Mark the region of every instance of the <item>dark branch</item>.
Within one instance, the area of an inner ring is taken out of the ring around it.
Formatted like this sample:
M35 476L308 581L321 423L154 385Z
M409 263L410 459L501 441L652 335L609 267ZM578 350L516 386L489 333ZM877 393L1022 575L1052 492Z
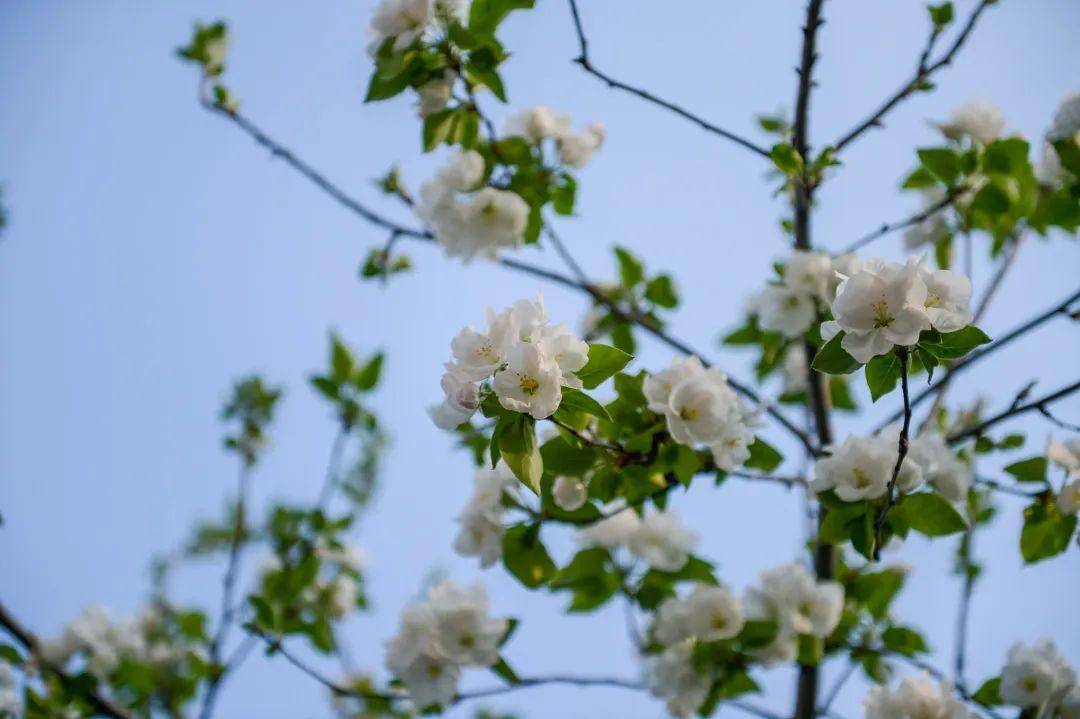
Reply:
M60 667L46 660L41 654L39 639L19 622L0 602L0 625L28 652L35 658L39 667L56 678L58 682L73 695L83 698L93 709L98 714L116 719L131 719L131 714L95 691L88 690L83 682L76 681Z
M978 20L985 9L996 2L996 0L980 0L979 4L972 12L960 33L945 54L931 64L929 60L938 31L933 30L922 54L914 75L888 98L867 118L833 144L837 153L871 128L881 126L883 117L892 110L905 99L917 91L938 70L949 65L970 36Z
M950 369L942 378L914 396L911 403L913 409L948 385L956 376L967 370L985 358L1057 316L1071 316L1070 307L1080 301L1080 289L1062 302L1011 330L984 348L973 353ZM898 412L888 418L877 428L876 432L901 418L903 412Z
M840 253L848 253L857 251L874 241L888 234L919 224L942 211L953 204L957 198L966 193L969 188L961 187L951 189L944 198L918 213L903 220L883 224L876 230L865 235L844 248Z
M909 434L912 414L911 409L908 378L909 360L909 350L905 347L898 347L896 352L901 362L900 374L903 403L903 422L899 436L897 457L885 495L885 502L876 515L874 522L874 543L873 556L875 561L880 560L880 554L883 543L884 525L886 517L896 501L896 486L902 467L903 462L909 449Z
M658 97L643 89L632 86L615 79L593 66L588 54L588 42L585 34L576 0L569 0L571 13L580 48L580 56L574 59L586 72L603 81L610 87L622 90L669 111L694 123L705 130L735 143L766 159L770 157L769 150L727 130L719 127L673 103Z
M1080 381L1078 381L1031 402L1012 407L994 416L971 428L949 436L946 441L950 444L955 444L970 438L982 436L987 430L1004 421L1032 411L1045 412L1049 405L1075 392L1080 390Z

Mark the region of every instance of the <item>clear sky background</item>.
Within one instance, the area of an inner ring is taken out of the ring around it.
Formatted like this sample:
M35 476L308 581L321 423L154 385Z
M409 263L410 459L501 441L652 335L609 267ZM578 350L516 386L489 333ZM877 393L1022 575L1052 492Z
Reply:
M421 156L418 124L406 99L370 106L361 103L370 67L364 53L372 2L0 2L0 179L11 218L0 256L0 598L41 633L52 634L89 602L133 612L146 595L148 557L179 545L196 519L218 513L234 482L234 460L221 452L217 410L231 380L254 369L288 386L270 452L254 484L259 507L276 498L310 499L318 489L334 429L331 415L305 386L304 377L322 364L331 327L363 351L387 350L385 381L374 404L394 436L376 505L355 534L372 559L368 579L375 612L349 624L347 638L360 665L381 668L382 641L394 632L398 613L432 571L487 583L495 612L526 618L507 651L519 673L637 674L618 606L594 616L563 616L561 597L527 592L499 570L483 571L452 553L453 517L471 489L471 461L426 419L424 408L439 398L438 377L452 337L461 326L538 289L536 281L481 264L461 267L428 246L411 248L417 269L383 287L356 281L357 267L367 250L385 239L196 102L196 72L171 56L196 19L227 18L234 37L226 79L252 119L358 197L406 221L408 214L379 197L370 182L396 162L414 189L443 156ZM535 11L513 15L502 34L513 55L504 72L514 109L541 102L608 126L610 140L581 177L579 217L559 222L561 232L591 274L613 274L612 243L626 245L678 278L685 301L672 328L735 373L747 374L748 356L715 344L786 245L776 222L786 209L770 192L762 160L634 98L610 91L570 62L577 52L565 2L542 0ZM1080 90L1080 5L1073 0L1004 0L988 13L955 66L938 75L939 91L909 101L844 155L845 165L821 192L814 238L830 250L918 207L895 190L919 146L938 141L927 121L976 96L999 103L1011 129L1039 138L1065 92ZM759 140L752 115L792 106L802 5L794 0L652 3L586 0L582 4L596 65ZM1011 642L1052 634L1073 663L1080 662L1079 553L1023 568L1017 547L1021 504L1002 497L1000 519L977 547L989 567L972 611L970 677L975 682L997 671ZM912 71L927 29L922 3L831 0L826 5L810 134L818 147L852 126ZM672 505L703 537L701 551L739 591L761 570L797 557L803 532L799 498L777 487L702 483ZM956 384L954 400L989 394L1000 407L1035 376L1044 392L1076 379L1077 332L1059 320L988 361ZM1080 251L1075 240L1031 238L983 325L992 337L1065 297L1077 285ZM925 629L939 665L950 666L959 584L950 571L955 540L912 541L893 557L915 570L897 606L900 617ZM220 703L219 717L274 719L327 716L323 690L280 660L259 658L236 675ZM638 692L546 688L515 693L490 704L537 717L661 717L662 705ZM221 567L204 564L177 575L176 598L215 607ZM554 287L544 289L553 319L575 324L585 308L581 298ZM766 674L764 704L788 711L795 675L783 669ZM1031 437L1018 459L1040 451L1051 427L1036 416L1011 424ZM636 367L660 368L671 353L645 340ZM863 688L855 681L836 708L855 718ZM989 276L984 238L977 238L976 291ZM552 530L549 543L563 560L573 549L570 536ZM491 686L497 678L467 671L465 687ZM899 237L875 245L888 258L901 256ZM1080 400L1056 405L1063 417L1080 420ZM551 254L530 247L519 256L557 266ZM794 448L772 427L767 439ZM892 397L874 415L895 409Z

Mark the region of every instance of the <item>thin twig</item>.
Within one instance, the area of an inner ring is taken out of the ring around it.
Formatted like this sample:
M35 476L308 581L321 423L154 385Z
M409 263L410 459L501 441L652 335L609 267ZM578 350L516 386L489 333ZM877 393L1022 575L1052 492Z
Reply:
M690 112L678 105L658 97L646 90L626 84L599 70L591 62L588 52L588 42L585 34L576 0L568 0L573 22L579 43L580 55L572 61L581 66L586 72L603 81L610 87L630 93L648 102L663 108L698 125L702 129L731 141L764 158L770 158L770 151L749 140L722 128Z
M842 673L828 693L824 701L818 709L818 713L823 714L828 714L830 708L840 693L843 687L852 676L859 665L854 661L849 661Z
M222 582L222 598L219 625L210 645L210 665L220 665L222 651L235 618L236 609L234 598L243 546L246 540L246 505L251 473L251 464L242 460L237 481L237 499L234 512L235 516L227 567ZM223 671L210 679L205 690L199 715L200 719L208 719L212 715L214 706L221 687L221 681L227 672Z
M338 485L337 477L341 458L345 442L348 436L348 431L343 423L336 434L332 444L326 470L324 482L316 506L320 510L325 509Z
M909 434L912 414L911 409L908 378L909 358L909 350L905 347L898 347L895 351L901 362L900 375L903 403L903 421L898 440L898 447L897 458L885 494L885 502L876 515L874 521L874 544L873 557L875 561L879 561L882 547L884 543L884 525L886 517L896 502L896 487L905 457L909 448Z
M37 637L20 623L0 601L0 625L35 659L38 666L51 675L73 695L83 698L97 714L117 719L131 719L132 715L109 699L86 686L85 682L77 681L65 672L60 666L48 661L42 656L40 643Z
M1080 301L1080 290L1077 290L1062 302L1009 331L982 349L974 352L962 361L951 367L943 377L914 396L911 403L913 409L949 384L957 375L969 369L977 363L1050 320L1060 315L1067 317L1071 315L1070 307ZM902 415L902 411L898 411L883 422L875 431L876 432L898 420Z
M929 55L932 50L934 37L937 32L936 28L932 30L931 38L927 43L913 77L898 89L879 106L872 114L839 139L833 145L837 153L862 135L871 128L881 126L883 117L902 101L915 92L935 73L942 68L948 66L970 36L978 20L985 9L996 2L996 0L980 0L979 4L972 12L960 33L946 53L933 63L929 63Z
M876 240L888 234L919 224L942 211L953 204L956 199L968 191L968 187L952 188L942 199L921 211L902 220L882 224L878 229L861 237L843 249L840 254L855 252Z
M987 478L981 477L976 477L973 481L977 484L984 487L989 490L1009 495L1028 499L1032 499L1038 496L1042 492L1031 492Z
M1003 421L1019 416L1031 411L1040 411L1047 410L1047 406L1075 392L1080 390L1080 380L1071 384L1034 401L1010 408L992 417L973 427L949 436L946 441L950 444L955 444L970 438L982 436L987 430Z

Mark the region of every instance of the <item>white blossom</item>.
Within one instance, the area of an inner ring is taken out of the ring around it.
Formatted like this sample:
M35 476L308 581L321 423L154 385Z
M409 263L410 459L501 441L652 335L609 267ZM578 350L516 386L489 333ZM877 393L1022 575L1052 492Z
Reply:
M1076 682L1076 674L1061 655L1056 646L1050 639L1044 638L1037 641L1029 647L1021 644L1015 644L1008 652L1006 664L1001 674L1001 699L1006 704L1021 707L1037 707L1048 702L1058 703Z
M538 105L509 116L505 121L503 135L521 137L535 144L547 138L562 138L569 133L571 122L570 117L562 113L558 113L543 105Z
M373 56L387 39L394 38L392 49L398 51L404 49L423 36L434 17L434 3L430 0L381 0L373 14L370 26L372 41L368 49Z
M490 667L498 660L498 645L508 626L507 620L491 618L486 593L480 584L464 589L447 579L429 588L424 599L409 606L403 612L398 633L386 642L386 667L403 682L411 700L417 706L448 705L455 697L462 666Z
M502 557L502 542L505 531L502 521L504 510L502 499L504 494L513 497L516 480L506 465L501 461L494 470L483 468L477 470L474 479L474 490L468 502L457 518L460 528L453 544L454 551L462 557L478 557L482 568L490 567Z
M478 384L469 380L468 376L453 367L443 374L441 385L446 397L442 404L429 408L429 414L437 427L446 430L451 430L464 423L468 422L479 406L480 400Z
M651 694L666 701L667 709L672 715L681 719L692 716L708 695L710 680L696 669L693 662L693 640L687 641L665 649L662 653L650 657L646 665L646 683Z
M579 539L584 545L598 546L613 550L627 546L631 537L637 530L641 523L641 518L631 509L625 509L580 530Z
M1065 469L1071 478L1080 479L1080 437L1071 438L1062 442L1055 442L1051 436L1047 441L1046 453L1047 459Z
M1080 509L1080 479L1076 479L1065 484L1062 488L1057 497L1057 504L1062 514L1067 515L1076 514Z
M926 313L927 287L921 276L921 260L911 257L905 265L874 259L864 262L852 275L841 281L832 305L834 320L822 323L821 332L823 339L830 340L841 330L846 333L840 345L860 363L866 363L875 356L887 353L895 346L908 346L916 344L922 331L930 328L930 321Z
M702 584L696 584L691 594L685 598L672 597L664 601L658 609L653 627L653 635L662 645L669 646L691 637L706 642L718 641L734 637L740 633L744 624L744 618L740 599L725 587Z
M872 687L863 701L866 719L966 719L975 715L968 709L964 702L954 695L951 685L945 682L938 684L933 683L928 675L924 672L918 676L904 678L895 690L882 685Z
M1004 129L1006 121L999 108L986 100L978 99L969 102L953 110L947 122L937 124L938 129L948 138L957 141L967 137L983 145L988 144L999 138Z
M796 562L760 573L760 586L748 589L742 602L747 619L773 621L779 626L777 636L769 646L755 652L766 665L793 660L796 656L798 635L826 637L838 626L844 603L843 587L834 581L818 581L806 567Z
M545 326L540 329L538 343L544 353L553 359L559 367L562 374L562 385L580 390L583 386L581 381L574 373L582 369L587 364L589 349L588 344L575 336L565 323L553 326Z
M826 254L802 250L795 250L785 263L783 276L785 284L792 289L826 301L830 300L829 290L831 279L833 275L833 262Z
M587 500L587 490L583 481L576 477L560 476L555 479L552 488L552 496L555 503L558 507L566 511L574 511L581 508Z
M690 446L701 444L709 447L716 463L721 469L730 470L750 457L748 447L754 436L747 427L751 414L728 384L725 374L716 368L705 369L697 358L675 359L668 369L646 378L642 387L651 411L664 414L669 431L675 441Z
M359 596L359 589L356 578L348 574L341 573L331 581L326 589L327 605L327 615L333 618L343 618L351 612L356 609Z
M814 467L814 477L810 486L817 494L832 489L840 499L847 502L876 499L884 495L892 476L898 455L898 443L878 437L865 437L849 436L830 456L816 460ZM906 456L897 479L897 487L903 491L911 491L923 482L922 467Z
M971 323L973 316L969 307L972 291L971 282L966 276L946 270L936 270L929 267L923 262L919 264L920 278L926 286L926 296L924 303L926 314L932 328L941 332L951 332L961 329Z
M1056 112L1051 126L1047 133L1047 138L1051 142L1064 139L1075 139L1080 132L1080 92L1073 92L1066 95L1062 100Z
M698 542L698 535L683 524L674 513L667 511L655 511L646 514L628 538L627 544L631 553L647 562L652 568L669 572L677 572L685 566L691 552Z
M567 133L558 138L558 147L560 160L567 165L577 168L585 166L592 156L601 146L606 138L606 130L603 124L596 122L592 122L579 133Z
M423 118L445 109L451 97L454 83L457 75L448 69L441 77L430 80L417 88L419 102L418 111L419 116Z
M973 475L971 467L956 456L949 448L943 435L935 431L928 431L909 439L908 459L918 466L921 478L928 483L940 494L951 502L960 503L964 501L973 482ZM889 446L897 447L900 430L899 424L893 424L883 430L879 435Z
M778 332L789 338L799 337L812 325L817 315L816 306L811 294L783 285L770 285L757 295L756 304L759 325L764 330Z
M511 347L505 368L495 374L492 386L504 409L528 414L536 419L543 419L552 415L558 407L562 398L562 372L554 358L546 355L540 345L521 342Z
M1056 150L1050 142L1044 142L1041 156L1035 167L1035 175L1038 181L1043 185L1055 188L1063 184L1068 177L1062 164L1061 159Z
M805 391L808 386L808 376L805 347L800 343L792 343L787 349L781 367L783 375L783 394L793 394Z

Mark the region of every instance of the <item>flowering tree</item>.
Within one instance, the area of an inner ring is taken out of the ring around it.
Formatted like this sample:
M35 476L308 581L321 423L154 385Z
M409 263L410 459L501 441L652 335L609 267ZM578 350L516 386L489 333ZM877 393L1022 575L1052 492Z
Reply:
M1049 321L1080 316L1080 291L993 336L977 327L1026 235L1057 240L1080 229L1080 94L1067 97L1038 144L1004 132L1004 119L993 105L971 102L940 125L941 143L918 150L901 188L922 193L926 207L912 217L884 225L835 255L815 249L810 237L815 193L837 171L842 153L955 60L993 0L980 0L961 18L949 2L929 6L926 42L911 78L845 135L818 149L808 139L822 0L807 0L793 117L760 117L774 143L762 146L593 66L579 5L568 0L583 71L761 157L791 205L789 254L768 271L723 341L756 355L755 383L736 380L666 330L680 299L674 280L617 247L618 281L603 283L588 277L556 232L553 216L573 214L580 175L606 140L602 124L579 125L543 105L514 112L499 132L482 107L508 98L498 69L509 54L498 39L499 23L534 0L382 0L371 21L369 103L415 93L423 151L449 150L444 165L413 194L391 170L380 184L389 199L412 207L417 222L400 225L357 201L249 120L224 82L228 36L225 24L199 25L178 55L201 71L201 104L245 133L389 238L362 264L362 278L384 282L412 268L401 241L431 242L462 261L488 262L578 291L591 303L582 333L551 318L541 297L521 299L448 337L448 362L430 418L476 460L472 494L462 505L454 550L488 568L500 566L526 590L564 593L570 612L589 612L621 597L649 620L646 632L633 632L645 679L583 675L533 676L509 665L501 651L520 620L491 609L484 588L440 580L402 611L399 629L385 647L385 673L324 676L295 653L300 644L327 655L341 652L340 622L366 606L363 557L344 537L371 497L385 437L367 399L379 384L383 355L360 356L333 335L326 369L309 382L335 412L338 428L322 488L308 505L276 505L264 519L248 516L248 484L264 453L281 390L255 375L237 383L221 413L238 467L237 491L228 516L199 525L185 547L156 564L153 599L142 614L118 619L95 607L70 622L61 636L41 641L1 604L0 622L14 642L0 645L0 716L210 717L229 677L260 647L328 688L339 717L411 717L541 684L620 686L662 698L672 716L713 715L722 704L765 719L781 719L748 699L771 666L796 664L800 674L789 717L833 716L830 707L854 670L876 683L863 702L873 719L1000 717L1007 711L1027 719L1080 718L1080 682L1050 639L1021 641L1002 659L999 676L972 678L965 671L967 608L981 573L971 539L996 516L995 495L1014 495L1024 515L1017 547L1025 562L1051 561L1074 545L1080 496L1080 440L1053 404L1080 389L1080 381L1036 397L1028 385L996 407L950 407L946 392L970 367ZM776 482L805 493L815 521L806 556L762 571L758 583L737 593L697 551L699 534L666 508L670 494L710 481ZM891 608L908 572L882 561L882 550L912 534L951 539L963 588L954 669L931 666L925 636ZM171 601L165 580L174 563L202 556L224 557L221 606L212 614ZM1007 433L1009 419L1035 412L1074 437L1009 463L998 479L977 471L983 456L1022 449L1025 437ZM854 412L861 382L872 400L897 406L888 423L844 438L833 436L831 413ZM958 238L983 239L997 272L975 302L969 274L952 269ZM570 525L580 538L580 551L556 562L543 542L551 525ZM515 250L536 242L553 247L567 267L564 273L522 261ZM868 255L872 243L901 229L911 257L896 263ZM668 367L632 365L639 341L658 341L677 353ZM465 669L491 672L498 685L461 692L458 680ZM820 688L820 666L844 659L851 668L827 693ZM242 585L242 558L260 545L265 559L252 586ZM780 434L794 439L802 457L784 457L769 441ZM897 683L894 669L903 663L922 671ZM775 397L762 384L775 374L784 381Z

